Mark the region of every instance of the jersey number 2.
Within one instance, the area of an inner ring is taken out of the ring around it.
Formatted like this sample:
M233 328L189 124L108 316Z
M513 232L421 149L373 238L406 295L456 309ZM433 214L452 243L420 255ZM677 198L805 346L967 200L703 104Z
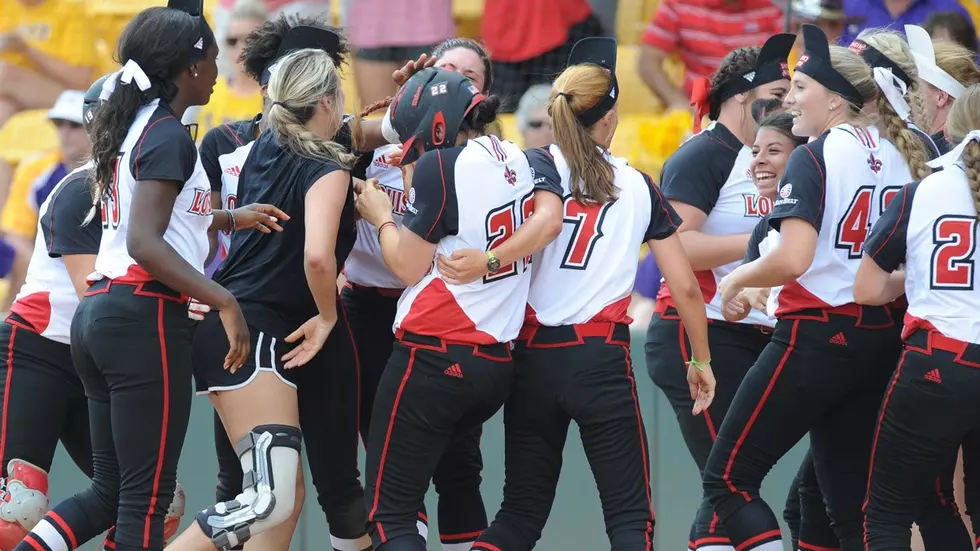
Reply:
M509 239L520 225L532 215L534 203L532 192L516 202L511 202L490 211L486 219L487 243L487 251L497 248ZM502 266L497 272L485 275L483 279L484 283L488 283L500 280L518 273L517 261L506 266ZM519 261L522 265L522 273L528 270L532 258L528 256ZM519 209L515 207L519 204Z
M847 251L848 259L857 259L861 257L863 244L866 240L870 228L873 199L875 190L875 186L861 186L857 191L842 219L838 222L837 229L835 247Z
M112 181L109 187L103 191L101 199L101 221L103 230L113 229L117 229L119 225L121 216L119 204L118 185L118 176L120 160L118 157L115 162Z
M597 242L602 237L601 226L608 208L613 203L583 205L570 196L564 199L564 215L563 222L574 226L573 232L565 252L561 265L562 269L586 270Z
M976 251L977 217L971 216L946 215L939 218L933 226L933 242L936 246L932 255L930 287L937 290L974 290L974 262L972 258Z

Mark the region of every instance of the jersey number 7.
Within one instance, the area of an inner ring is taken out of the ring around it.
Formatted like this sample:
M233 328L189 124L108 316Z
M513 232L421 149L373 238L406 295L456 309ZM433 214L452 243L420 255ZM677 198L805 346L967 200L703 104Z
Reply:
M564 198L564 206L563 223L573 225L573 231L566 249L561 265L562 269L586 270L597 242L603 236L601 228L605 215L612 203L583 205L570 196Z
M510 238L519 226L531 216L534 204L533 191L516 202L512 201L500 207L491 210L488 214L486 220L487 244L486 250L489 251L500 246ZM498 271L484 276L483 283L489 283L500 280L518 273L517 262L501 267ZM531 256L519 260L522 264L522 273L527 271L531 262ZM519 210L515 207L519 206Z
M932 256L930 268L930 288L936 290L974 290L974 257L976 250L977 218L973 216L947 215L936 220L933 227L933 243L936 247Z

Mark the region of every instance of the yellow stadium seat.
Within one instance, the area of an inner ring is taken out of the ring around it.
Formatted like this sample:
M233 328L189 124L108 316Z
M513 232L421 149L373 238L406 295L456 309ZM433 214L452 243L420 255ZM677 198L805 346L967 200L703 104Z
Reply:
M516 117L514 114L502 114L496 119L500 127L501 138L512 142L522 148L524 147L522 134L519 129Z
M57 133L53 125L47 120L47 110L33 110L19 113L10 119L0 130L0 159L12 165L17 165L24 159L37 153L58 146Z

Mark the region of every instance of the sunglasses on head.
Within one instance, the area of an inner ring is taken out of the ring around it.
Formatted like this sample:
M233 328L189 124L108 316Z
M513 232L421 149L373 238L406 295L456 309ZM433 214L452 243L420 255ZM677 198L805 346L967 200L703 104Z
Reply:
M537 130L549 123L543 120L532 120L527 123L528 128Z

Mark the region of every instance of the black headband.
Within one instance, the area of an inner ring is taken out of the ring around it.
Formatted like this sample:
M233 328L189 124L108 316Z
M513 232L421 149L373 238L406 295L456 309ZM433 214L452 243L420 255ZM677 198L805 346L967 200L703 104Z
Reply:
M860 55L867 65L873 68L880 67L890 69L893 75L905 83L906 87L910 88L913 84L912 80L906 72L896 63L881 52L866 42L859 40L854 40L849 47L850 50Z
M183 46L187 51L186 58L188 65L192 64L203 58L210 47L216 44L215 37L203 14L203 0L169 0L167 6L169 8L179 10L197 18L199 26L199 34L194 40L194 44L190 44Z
M809 76L828 89L838 94L847 101L858 107L864 106L864 99L853 85L832 66L829 45L826 35L819 27L809 24L803 24L803 30L804 44L805 48L796 65L798 71Z
M788 33L780 33L770 37L763 46L754 67L746 72L732 77L720 87L716 94L716 104L720 108L721 103L740 93L745 93L759 86L780 80L788 80L790 76L787 59L795 42L796 36Z
M609 87L599 102L576 116L579 122L587 128L595 124L616 105L620 92L615 72L618 42L612 37L587 37L576 42L569 55L568 66L583 64L589 64L596 65L608 71L610 78ZM566 93L566 99L570 99Z
M329 30L311 26L295 26L288 30L284 36L275 56L268 64L261 75L260 82L263 86L267 84L271 78L271 70L275 63L293 51L310 48L323 50L333 57L339 49L341 38L337 33Z

